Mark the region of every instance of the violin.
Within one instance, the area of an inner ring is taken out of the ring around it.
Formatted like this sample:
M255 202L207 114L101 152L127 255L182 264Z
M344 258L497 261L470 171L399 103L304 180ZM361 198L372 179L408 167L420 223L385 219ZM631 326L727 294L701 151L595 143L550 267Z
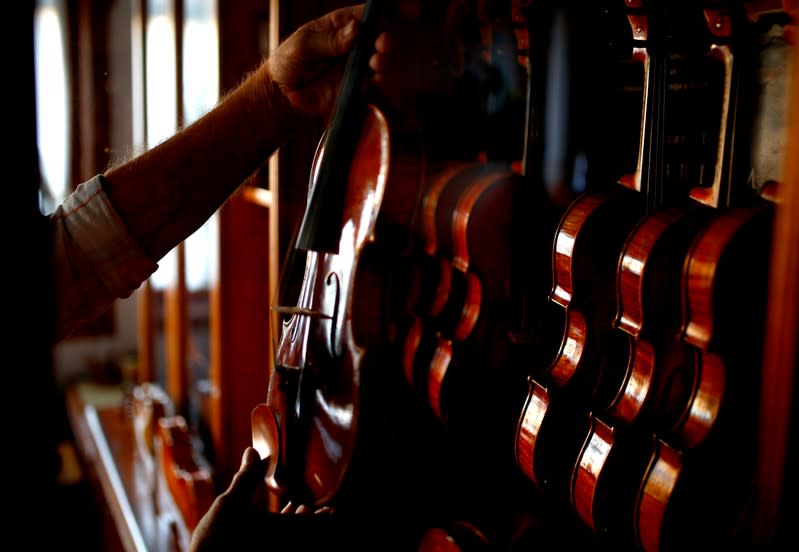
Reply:
M208 512L214 499L215 491L211 467L196 454L192 444L192 438L185 418L179 415L159 417L155 422L157 428L156 451L158 469L156 476L156 493L157 511L162 512L158 517L159 534L157 538L163 547L169 548L177 546L184 550L188 548L192 534L203 515ZM170 515L165 512L179 512L179 515Z
M385 344L390 322L385 295L392 265L383 262L389 258L399 259L418 199L425 161L413 133L394 133L387 114L367 96L368 60L387 9L384 2L366 2L358 36L351 51L329 125L317 148L311 171L308 200L293 253L304 256L305 265L296 305L272 307L283 319L265 403L257 406L252 413L253 444L263 458L271 458L266 480L271 490L285 501L318 506L332 504L351 477L358 443L364 442L363 382L372 379L369 353Z
M416 233L419 239L419 253L413 260L414 268L407 306L409 321L402 349L403 367L406 380L421 393L436 417L446 424L450 424L452 411L469 412L475 398L485 399L485 378L489 373L488 365L501 365L506 355L509 312L510 308L509 267L512 263L516 210L513 203L519 198L519 188L526 185L507 159L492 159L490 148L481 152L477 159L447 162L431 179L425 190L417 219ZM488 40L483 48L488 54L485 63L499 73L522 69L515 54L518 48L510 28L510 13L491 18L484 14L483 27ZM522 97L522 91L514 91L515 78L506 76L502 94ZM548 203L544 200L535 206L534 218L548 208ZM539 265L539 272L548 272Z
M553 308L552 326L562 328L556 336L553 358L540 366L533 366L528 379L528 392L517 422L514 449L517 466L537 487L563 504L569 504L571 471L588 428L587 406L594 392L599 374L597 367L605 337L612 329L614 294L607 292L614 287L617 260L628 235L643 213L643 193L614 183L630 169L629 153L617 143L618 148L611 156L607 175L603 171L593 178L600 180L615 172L613 185L598 189L588 189L577 197L564 212L555 231L551 253L552 279L548 299ZM593 43L587 50L603 53L601 66L618 79L619 89L612 94L619 105L639 105L639 111L613 124L629 127L629 142L640 141L633 152L634 175L630 182L639 184L656 167L650 167L648 153L652 134L641 129L641 114L655 102L653 86L643 86L644 96L635 97L635 90L641 91L644 78L643 64L628 61L630 48L622 53L602 42L601 49ZM623 18L622 4L607 7L608 18ZM580 31L591 27L590 14L581 14L587 21ZM645 33L645 18L633 29ZM626 45L631 42L620 35L616 39Z
M468 346L465 342L484 343L490 340L486 334L506 317L500 302L509 298L506 273L510 254L509 230L506 221L510 220L512 189L516 177L505 163L469 163L444 172L425 191L421 216L425 254L422 266L427 266L427 278L422 278L416 287L421 292L410 294L412 318L403 348L403 366L406 379L411 385L420 384L435 415L442 421L449 420L450 400L449 389L459 389L458 374L452 371L454 350Z
M580 518L598 535L634 544L633 505L652 445L652 432L679 434L686 445L699 443L711 428L699 414L684 411L694 391L700 388L710 394L702 398L711 404L720 384L714 371L695 372L689 360L691 353L679 345L681 280L672 276L680 271L694 236L707 224L712 213L661 188L680 190L680 178L712 173L712 166L718 179L721 175L714 150L705 146L705 137L718 127L724 132L727 108L712 92L726 90L730 75L724 64L715 62L695 37L701 37L705 19L699 10L686 11L674 5L669 13L646 13L649 33L669 27L667 42L659 43L651 36L640 38L649 70L645 87L655 87L654 101L643 115L642 130L656 137L646 156L659 160L642 182L641 191L647 195L648 214L635 225L621 251L616 271L616 315L600 363L601 376L591 404L590 426L572 473L571 503ZM719 113L720 125L714 117L698 120L695 113ZM679 124L690 116L691 125Z
M515 149L524 154L520 172L516 159L494 159L488 149L475 159L449 161L427 181L414 227L419 246L410 264L415 267L407 299L408 327L400 348L404 377L431 415L431 423L444 427L453 463L447 466L448 474L457 473L456 482L471 477L477 469L514 487L518 475L504 445L512 438L513 422L519 407L505 397L517 391L515 378L523 364L510 361L513 336L521 334L511 321L514 317L513 285L528 277L547 281L550 274L548 244L554 225L554 208L535 173L540 155L532 150L540 146L540 132L532 118L528 92L525 113L515 112L518 121L524 120L529 131ZM528 47L517 37L515 48L489 47L491 64L514 66L527 73L525 55ZM498 495L503 485L495 484L478 489L466 488L456 506L463 509L466 504L507 504L507 497ZM492 40L504 45L512 35L507 12L487 24ZM495 506L483 514L499 527L512 512L506 506ZM528 272L516 271L516 261L523 256ZM536 225L552 227L544 231L534 232ZM536 106L535 116L540 119L542 114ZM536 311L525 320L540 316ZM528 224L518 224L523 216ZM473 447L477 439L482 446Z
M694 373L703 375L693 388L680 431L658 435L649 458L647 471L640 485L636 508L636 536L642 548L648 550L721 543L732 546L744 531L752 493L758 443L757 428L761 360L763 352L766 294L774 208L764 189L753 188L750 182L757 160L752 155L751 128L758 123L763 103L759 102L756 22L759 16L752 11L761 3L737 5L720 4L705 8L708 27L715 40L711 53L729 69L724 104L726 123L722 128L719 155L720 174L710 187L695 187L689 192L692 199L714 212L713 220L694 237L680 271L681 301L680 343L690 351L689 363Z

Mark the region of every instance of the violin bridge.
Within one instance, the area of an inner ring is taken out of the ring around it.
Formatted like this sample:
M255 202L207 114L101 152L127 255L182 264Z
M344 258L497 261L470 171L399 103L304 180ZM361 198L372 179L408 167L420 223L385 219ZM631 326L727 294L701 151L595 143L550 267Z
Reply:
M326 319L332 319L333 317L321 311L314 310L301 307L291 306L272 306L270 310L282 314L288 314L292 315L296 314L313 318Z

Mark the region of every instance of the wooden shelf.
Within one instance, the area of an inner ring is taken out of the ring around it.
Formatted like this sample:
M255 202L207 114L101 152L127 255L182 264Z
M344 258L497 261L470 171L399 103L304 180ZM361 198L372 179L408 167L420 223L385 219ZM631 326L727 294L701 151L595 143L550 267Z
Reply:
M85 393L75 386L69 386L66 392L68 414L80 454L88 470L93 476L101 494L101 500L114 521L118 542L116 546L127 552L146 552L152 549L156 534L154 523L154 511L146 490L142 489L142 467L134 455L133 428L129 414L125 412L123 394L118 391L119 401L115 404L92 404L86 401ZM115 394L109 389L111 397Z

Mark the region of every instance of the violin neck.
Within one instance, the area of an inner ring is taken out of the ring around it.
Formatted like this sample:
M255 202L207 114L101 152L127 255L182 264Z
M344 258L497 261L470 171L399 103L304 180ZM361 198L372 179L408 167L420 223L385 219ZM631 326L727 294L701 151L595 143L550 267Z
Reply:
M337 253L342 222L346 188L350 167L366 113L365 89L369 70L368 64L377 34L378 6L385 4L385 0L369 0L365 5L358 35L350 52L329 125L324 136L324 150L318 169L314 171L316 177L310 188L310 197L300 228L296 244L297 249L330 253Z
M746 184L753 167L750 156L751 144L746 142L750 139L753 129L745 127L753 123L755 92L754 87L757 81L756 62L753 54L756 50L752 25L742 7L724 4L705 10L708 33L712 36L708 54L721 68L723 79L721 99L719 105L718 144L712 180L708 186L698 186L690 189L690 197L697 202L715 208L727 208L744 203L746 196L753 196L753 189Z
M662 41L660 29L663 21L649 10L649 4L642 1L629 1L627 17L631 28L633 40L633 57L643 65L642 109L638 155L635 173L623 175L619 183L642 194L647 212L654 210L663 202L662 189L665 101L668 70L668 52Z

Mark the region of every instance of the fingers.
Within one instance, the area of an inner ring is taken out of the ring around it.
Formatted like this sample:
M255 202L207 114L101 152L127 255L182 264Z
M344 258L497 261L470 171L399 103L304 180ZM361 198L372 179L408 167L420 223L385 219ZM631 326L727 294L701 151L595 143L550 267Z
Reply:
M375 53L370 57L369 64L370 69L377 74L390 70L396 65L401 44L396 35L392 33L384 32L377 37L375 44Z
M307 46L309 54L313 57L338 57L348 52L355 38L357 27L359 23L357 19L351 19L345 25L326 32L316 32L309 34L309 38Z
M351 20L361 21L363 14L364 4L357 4L337 9L326 14L310 22L310 24L318 26L318 30L322 30L326 27L333 30L343 27Z
M216 497L210 508L202 517L192 534L189 548L189 552L226 549L223 545L247 532L252 530L249 524L253 519L261 519L256 515L266 511L265 505L255 499L259 492L266 490L264 479L269 458L263 459L253 447L247 447L243 453L241 466L225 492Z
M309 510L304 504L296 505L291 501L288 501L285 505L281 510L281 514L299 514L305 513Z
M361 5L336 10L310 22L301 28L299 32L304 34L305 45L308 59L331 57L338 57L348 52L352 45L356 35L363 9Z
M285 506L281 510L281 514L302 514L308 512L308 509L304 504L296 505L291 501L288 501Z
M310 509L306 505L302 504L295 506L292 501L288 501L281 511L281 514L300 514L311 513ZM313 510L312 514L329 514L333 513L333 509L328 506L324 506Z
M395 17L388 21L374 42L374 51L369 60L373 83L386 101L396 109L414 105L414 100L426 94L444 90L451 86L452 77L450 70L453 52L448 35L441 33L444 23L439 8L416 1L403 2Z
M298 112L307 115L328 114L332 107L345 60L345 56L351 48L357 35L363 8L362 4L336 10L303 25L281 44L272 54L267 61L268 72L289 102Z

